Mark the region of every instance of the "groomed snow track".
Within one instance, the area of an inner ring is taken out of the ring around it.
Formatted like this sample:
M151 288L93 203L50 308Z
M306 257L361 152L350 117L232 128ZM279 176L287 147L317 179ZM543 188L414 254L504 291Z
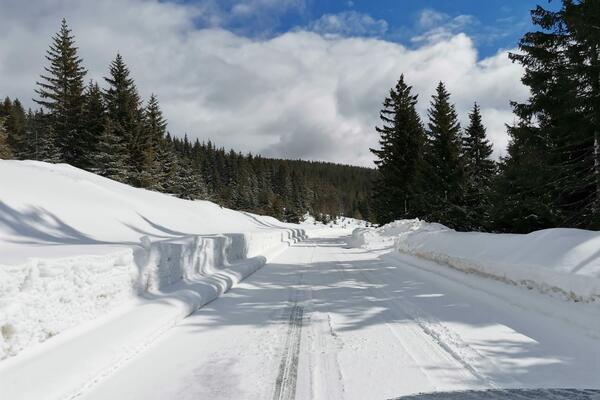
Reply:
M134 357L80 395L83 400L97 400L112 398L145 399L318 399L531 399L536 398L597 400L599 392L600 345L597 338L555 313L584 313L589 305L574 303L450 269L443 275L435 273L418 259L405 260L385 256L386 251L352 249L347 246L347 238L331 236L307 239L294 244L230 292L195 312ZM540 302L557 312L546 315L529 306Z

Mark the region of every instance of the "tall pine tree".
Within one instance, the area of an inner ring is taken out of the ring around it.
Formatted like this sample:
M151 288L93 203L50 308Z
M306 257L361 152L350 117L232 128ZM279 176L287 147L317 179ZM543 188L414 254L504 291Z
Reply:
M140 186L140 177L144 162L144 151L148 143L142 133L143 112L141 108L141 102L134 81L130 76L130 72L121 55L117 54L109 69L109 76L104 78L108 85L104 93L105 103L113 134L119 137L121 142L126 146L127 159L124 166L127 170L123 175L128 177L127 182L136 186Z
M429 168L428 187L428 199L430 208L426 215L429 219L434 220L455 228L461 228L465 217L465 209L463 205L464 175L461 157L461 131L455 107L450 101L450 95L442 82L439 82L428 112L429 120L427 134L428 135L427 158Z
M40 98L36 102L48 110L48 121L61 153L61 160L76 166L83 166L84 160L87 155L87 143L82 132L82 118L84 102L84 79L86 72L78 55L73 36L64 18L59 31L54 37L46 56L50 66L45 67L45 73L41 75L41 81L37 82L38 88L36 92Z
M588 1L575 2L566 0L559 11L549 11L540 6L532 11L533 23L542 29L525 34L520 43L520 52L510 55L512 60L523 65L526 70L522 80L529 88L531 94L527 102L512 104L519 121L508 130L511 138L508 154L501 167L501 174L498 180L495 211L497 229L524 231L559 226L591 227L599 223L597 200L599 195L597 131L600 126L595 116L600 114L600 91L595 89L599 84L598 54L593 40L587 41L592 35L578 35L578 28L590 23L588 18L580 14ZM587 31L593 30L589 25Z
M481 230L490 227L490 197L495 169L495 164L491 157L493 151L492 146L486 138L486 130L483 124L479 105L475 104L469 116L470 125L466 128L462 141L462 159L464 170L464 205L466 209L466 220L463 227L470 230Z
M423 182L423 162L424 130L419 116L415 108L417 101L417 96L412 94L412 87L407 85L402 74L396 85L385 99L380 115L382 126L375 129L380 134L379 149L370 149L377 158L375 162L378 168L379 176L375 184L373 192L377 221L383 223L402 218L413 218L421 215L424 201L422 196Z

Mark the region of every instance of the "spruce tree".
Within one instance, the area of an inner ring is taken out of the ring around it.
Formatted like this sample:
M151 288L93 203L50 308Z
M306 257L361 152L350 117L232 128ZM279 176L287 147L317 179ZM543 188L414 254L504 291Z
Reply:
M495 213L497 229L506 230L518 229L523 232L557 226L592 227L600 223L600 211L597 207L600 189L597 137L600 108L597 101L600 96L598 77L598 54L589 22L598 16L580 14L585 6L594 7L590 1L574 2L565 0L561 9L557 11L549 11L540 6L532 11L532 21L540 30L525 34L520 43L520 52L510 55L512 60L523 65L525 72L522 82L529 87L531 95L526 103L513 103L513 109L519 121L508 130L512 140L507 157L501 167L501 175L498 180Z
M428 188L428 197L431 208L427 214L428 218L455 228L461 228L465 217L465 210L463 204L464 176L461 158L461 131L455 107L450 101L450 95L442 82L440 82L433 97L428 113L429 119L427 134L428 135L427 158L429 167Z
M379 149L370 149L377 158L376 163L379 175L373 190L374 200L378 222L384 223L403 218L414 218L421 215L424 200L422 196L423 183L422 176L424 165L423 161L424 131L420 118L415 108L417 101L417 95L412 95L412 87L406 84L403 74L385 99L380 115L382 126L375 129L380 134Z
M108 116L111 121L111 128L114 135L118 136L126 148L127 158L124 166L128 171L123 174L128 176L127 182L136 186L140 186L140 176L144 163L144 152L147 147L147 139L142 133L143 112L140 106L141 102L134 81L130 76L130 72L121 55L117 54L109 69L109 77L105 77L108 87L104 93L104 98Z
M479 106L475 103L472 111L469 116L470 125L466 128L462 142L462 158L465 176L464 191L464 204L466 211L466 219L464 227L470 230L480 230L490 226L489 216L490 206L490 196L492 188L492 181L495 171L495 163L490 159L493 151L492 146L486 138L486 130L483 124Z
M59 31L54 37L46 56L50 66L45 67L45 73L41 75L41 81L37 82L38 88L36 92L40 98L36 102L48 110L50 127L56 140L61 153L61 160L76 166L82 166L87 155L86 142L82 130L82 117L84 102L84 79L86 72L78 55L73 36L64 18Z

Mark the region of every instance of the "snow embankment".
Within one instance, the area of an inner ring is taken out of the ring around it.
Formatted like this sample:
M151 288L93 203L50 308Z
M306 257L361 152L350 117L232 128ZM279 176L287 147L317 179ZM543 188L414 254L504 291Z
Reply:
M485 276L513 284L537 289L543 292L557 292L575 301L591 302L600 300L600 233L575 229L549 229L526 234L495 234L471 232L457 232L442 225L428 223L418 220L403 220L394 222L377 229L358 229L353 232L351 244L356 247L374 248L393 244L396 251L443 263L460 270Z
M133 188L66 165L54 165L29 161L0 161L0 296L0 360L30 349L37 350L34 345L67 331L88 326L96 320L127 312L128 319L137 323L116 326L104 342L95 344L96 350L88 354L87 364L96 366L84 372L94 375L104 363L93 358L103 346L113 346L112 356L138 348L142 337L152 337L225 291L264 264L268 255L303 237L306 232L297 225L285 224L271 218L225 209L207 201L185 201L164 194ZM0 368L13 361L11 371L18 371L13 358L0 363Z

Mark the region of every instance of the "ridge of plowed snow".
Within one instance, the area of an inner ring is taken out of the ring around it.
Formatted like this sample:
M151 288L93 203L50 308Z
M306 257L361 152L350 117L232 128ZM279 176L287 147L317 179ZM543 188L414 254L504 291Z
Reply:
M562 228L548 229L525 234L496 234L472 232L458 232L439 224L429 223L417 219L396 221L376 229L361 228L353 231L352 244L356 247L374 248L393 245L396 251L425 258L446 264L463 271L476 273L510 283L537 289L544 292L558 292L573 300L591 302L600 300L600 232Z

